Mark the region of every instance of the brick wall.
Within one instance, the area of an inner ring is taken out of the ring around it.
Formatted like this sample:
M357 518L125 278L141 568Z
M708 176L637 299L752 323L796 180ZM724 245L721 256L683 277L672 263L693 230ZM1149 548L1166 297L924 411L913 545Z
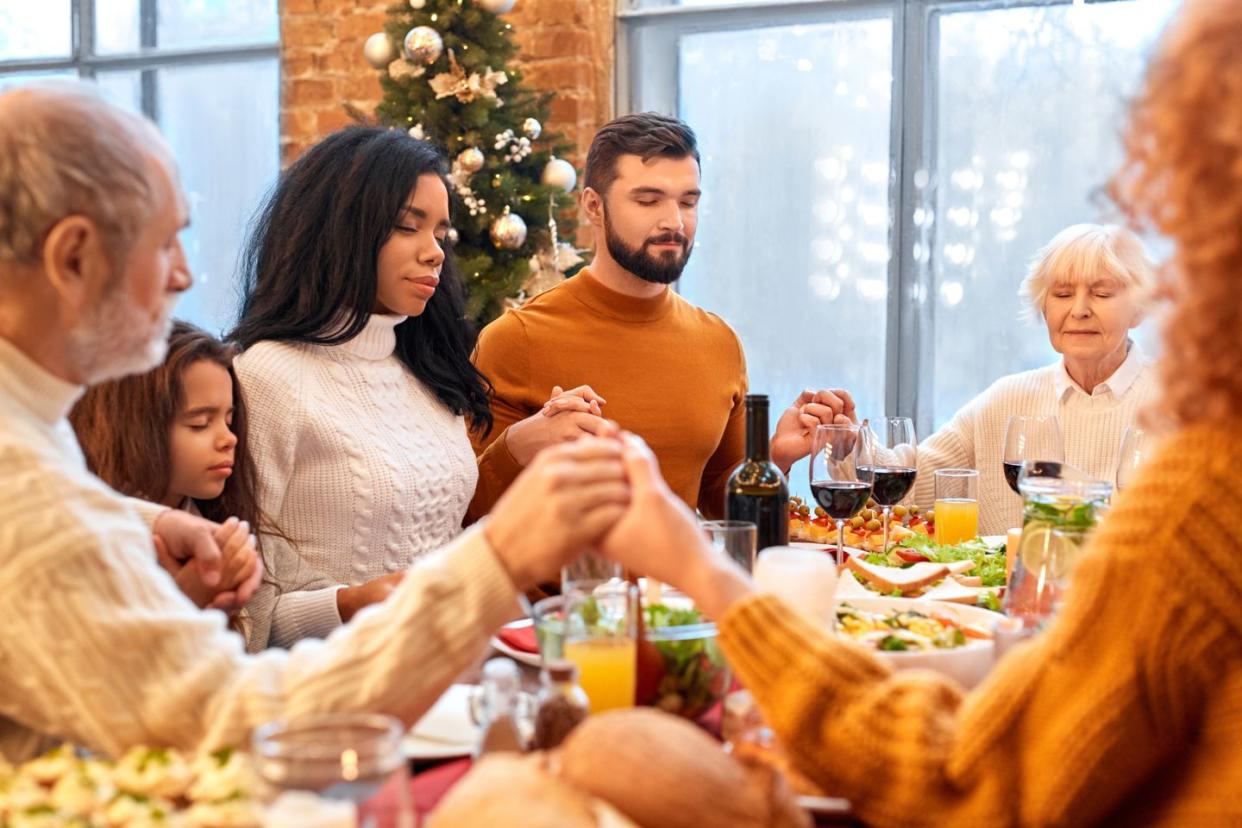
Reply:
M324 135L350 122L342 107L346 101L369 113L382 97L377 74L362 57L362 44L370 34L382 30L390 0L281 0L282 69L282 157L287 164ZM555 92L547 128L561 132L579 148L573 163L579 166L594 131L612 116L614 0L519 0L505 17L514 27L520 62L533 89Z

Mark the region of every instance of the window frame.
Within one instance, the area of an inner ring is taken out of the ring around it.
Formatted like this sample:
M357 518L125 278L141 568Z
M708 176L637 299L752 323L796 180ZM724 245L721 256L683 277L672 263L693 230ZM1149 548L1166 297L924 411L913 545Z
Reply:
M106 55L97 54L95 48L96 0L70 0L71 14L71 53L66 57L46 57L10 60L0 59L0 76L18 73L64 71L76 71L81 79L93 79L100 71L117 70L139 70L141 83L141 111L158 124L158 68L246 62L251 60L277 58L278 85L281 69L279 34L275 41L232 46L218 46L172 49L160 48L157 43L158 19L158 0L139 0L139 51Z
M675 115L679 110L678 41L687 34L840 22L853 19L888 16L892 23L892 86L890 119L889 250L884 397L887 414L913 417L919 435L933 433L933 376L923 368L934 360L935 317L924 311L925 298L933 295L933 268L916 263L913 249L921 234L913 219L917 207L934 205L940 183L936 177L921 191L915 184L915 171L932 169L937 158L936 97L939 85L938 26L943 14L1005 9L1108 4L1124 0L795 0L639 7L638 0L618 0L615 90L620 113L647 109Z

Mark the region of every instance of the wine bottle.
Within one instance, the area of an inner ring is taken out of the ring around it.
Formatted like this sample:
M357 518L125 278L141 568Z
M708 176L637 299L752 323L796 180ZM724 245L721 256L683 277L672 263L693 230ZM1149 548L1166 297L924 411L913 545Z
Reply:
M725 512L727 519L752 522L757 526L756 553L771 546L783 546L788 544L788 485L784 474L771 462L768 426L769 401L767 395L746 396L746 459L732 473L727 482Z

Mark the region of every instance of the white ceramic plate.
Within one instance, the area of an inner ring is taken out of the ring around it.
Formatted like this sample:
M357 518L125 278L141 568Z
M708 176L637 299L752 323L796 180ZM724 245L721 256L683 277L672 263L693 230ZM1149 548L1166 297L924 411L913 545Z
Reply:
M471 721L469 701L477 685L453 684L436 702L433 706L406 734L401 743L402 752L407 759L433 759L450 758L471 755L480 737L479 728Z
M828 553L835 553L836 547L835 542L826 544L805 542L803 541L791 541L788 545L795 548L805 548ZM869 553L856 547L846 546L842 548L848 555L865 555Z
M851 816L852 812L849 801L841 798L798 795L796 799L797 804L804 810L814 815L833 816Z
M876 655L897 669L931 669L953 678L965 688L975 687L986 675L994 664L994 644L992 640L970 639L963 647L949 649L891 652L875 651ZM850 597L847 602L859 609L872 612L905 611L918 611L952 618L961 623L991 630L1000 616L988 610L970 605L920 599L873 597Z
M999 547L1007 543L1007 536L1003 535L991 535L987 536L981 536L981 540L985 542L988 546L995 547Z
M537 652L533 653L511 647L504 642L497 636L493 636L491 640L492 647L502 654L511 658L520 663L530 666L538 667L542 666L541 655ZM528 617L503 625L509 629L518 629L531 626L533 622Z

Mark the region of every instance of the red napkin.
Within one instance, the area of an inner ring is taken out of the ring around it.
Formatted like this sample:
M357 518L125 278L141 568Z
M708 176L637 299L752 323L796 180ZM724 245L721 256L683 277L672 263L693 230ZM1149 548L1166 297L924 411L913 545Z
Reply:
M510 627L501 628L497 636L502 642L511 648L522 652L533 653L539 652L537 639L533 625L514 628Z

